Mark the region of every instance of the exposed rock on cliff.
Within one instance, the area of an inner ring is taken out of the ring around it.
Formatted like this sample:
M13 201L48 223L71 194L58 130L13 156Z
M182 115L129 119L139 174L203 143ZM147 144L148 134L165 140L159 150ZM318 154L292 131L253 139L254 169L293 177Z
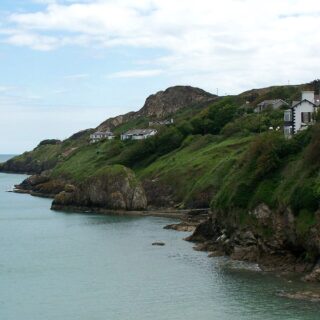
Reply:
M138 115L138 113L136 112L129 112L129 113L111 118L108 119L99 125L97 129L99 131L108 130L112 130L118 126L119 126L131 120L136 118Z
M163 118L179 110L188 106L192 106L197 104L214 100L217 97L201 89L188 86L175 86L159 92L148 97L143 107L138 113L143 116L159 118Z
M56 196L53 202L52 209L58 209L66 207L84 207L93 208L91 207L103 208L115 210L143 210L147 208L147 202L145 193L141 185L136 178L134 172L127 168L119 165L114 166L109 166L99 171L93 176L89 178L85 181L73 187L70 187Z
M16 192L29 193L33 195L52 198L57 194L64 190L66 183L61 180L56 180L50 179L47 175L44 174L40 175L35 175L31 176L26 179L20 184L16 186Z
M217 252L231 256L232 259L259 263L263 270L275 270L295 272L313 272L304 278L307 281L320 281L320 260L317 261L320 251L320 245L318 233L320 219L317 217L317 222L310 230L308 234L301 234L297 225L296 218L289 208L282 211L271 210L266 204L261 204L248 214L249 218L246 222L239 223L238 216L240 215L233 212L214 212L211 218L199 225L193 234L187 240L201 243L197 247L204 251Z
M143 107L137 112L132 112L109 119L102 123L98 128L98 130L104 130L108 129L111 130L120 125L138 117L163 118L184 108L193 106L209 102L214 100L218 97L209 93L201 89L188 86L175 86L167 89L165 91L161 91L148 97Z
M23 173L30 174L39 174L44 171L47 170L51 169L57 164L58 160L59 159L50 159L42 161L35 159L31 154L29 155L24 155L23 157L19 158L19 157L11 159L4 163L0 164L0 171L3 172Z

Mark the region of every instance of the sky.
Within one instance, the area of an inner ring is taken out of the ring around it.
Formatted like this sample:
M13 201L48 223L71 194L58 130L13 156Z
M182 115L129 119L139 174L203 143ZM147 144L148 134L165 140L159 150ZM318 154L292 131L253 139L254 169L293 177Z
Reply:
M173 85L190 85L200 87L212 93L227 94L236 94L248 89L276 85L305 83L320 77L320 39L318 35L320 28L320 8L317 0L272 0L266 1L246 0L72 0L0 0L0 153L19 153L33 148L44 138L56 138L63 139L82 129L95 127L106 118L141 108L147 96Z

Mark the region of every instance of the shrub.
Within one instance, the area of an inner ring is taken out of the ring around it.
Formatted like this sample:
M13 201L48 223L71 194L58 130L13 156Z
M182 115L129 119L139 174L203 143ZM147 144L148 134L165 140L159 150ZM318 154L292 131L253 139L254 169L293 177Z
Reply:
M261 178L279 168L281 161L282 151L285 144L284 138L280 135L274 132L268 132L268 133L260 135L252 142L244 157L244 164L248 170L252 170L255 178Z
M305 151L304 157L305 161L308 166L312 166L314 168L319 168L320 166L320 125L317 125L312 128L311 142L308 146Z
M315 215L311 212L307 210L301 210L298 215L296 221L296 225L297 233L301 236L303 236L307 234L311 226L312 227L316 222Z
M157 136L156 137L156 150L157 154L162 155L167 153L179 147L180 147L181 144L184 138L183 134L175 127L171 127L161 133Z
M183 121L180 125L177 126L177 129L180 131L183 136L187 136L191 134L194 130L194 129L191 123L187 121Z
M254 195L251 203L251 207L254 207L262 203L266 204L270 207L274 207L274 202L273 197L277 184L276 179L266 179L268 180L263 180L259 185Z
M209 134L207 133L215 134L219 134L221 130L224 126L238 115L245 111L239 109L236 105L234 99L231 97L226 97L220 101L211 105L207 111L195 117L191 120L191 124L193 128L193 134Z
M292 210L293 208L295 214L297 214L302 210L307 210L311 212L315 212L319 207L319 199L317 196L316 190L313 188L313 184L311 180L312 179L308 179L303 181L303 185L300 185L296 188L291 197L291 202Z
M246 183L240 183L237 188L236 191L236 192L232 198L232 202L233 206L241 208L247 208L250 201L252 197L253 192L254 192L255 187L252 183L251 185Z
M57 139L48 139L41 141L38 146L49 145L54 145L61 144L61 141Z

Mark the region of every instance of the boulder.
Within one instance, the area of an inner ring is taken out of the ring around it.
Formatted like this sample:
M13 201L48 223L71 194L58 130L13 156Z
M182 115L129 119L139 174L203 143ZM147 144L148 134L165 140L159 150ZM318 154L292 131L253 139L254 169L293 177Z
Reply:
M133 171L121 165L116 165L114 166L108 166L100 170L93 176L80 183L75 186L69 186L62 192L55 197L52 207L53 209L61 207L73 206L76 207L92 207L103 208L113 210L143 210L147 208L147 202L145 193L140 183L135 176Z

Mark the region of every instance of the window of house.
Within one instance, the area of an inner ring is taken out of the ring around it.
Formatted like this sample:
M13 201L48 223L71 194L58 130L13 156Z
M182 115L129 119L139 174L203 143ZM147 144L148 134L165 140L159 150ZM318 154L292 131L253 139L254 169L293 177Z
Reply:
M301 121L304 123L310 123L312 120L312 113L310 112L302 112L301 115Z
M289 111L285 111L284 114L284 121L288 122L292 121L292 114L291 110L287 110Z

